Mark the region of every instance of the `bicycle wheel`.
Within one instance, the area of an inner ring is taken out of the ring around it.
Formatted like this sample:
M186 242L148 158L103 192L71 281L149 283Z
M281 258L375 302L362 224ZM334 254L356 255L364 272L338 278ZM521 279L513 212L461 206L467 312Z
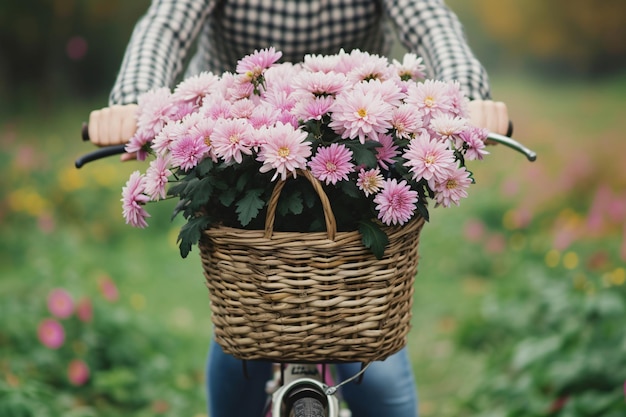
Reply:
M317 399L312 397L302 397L295 401L292 407L292 411L289 416L298 417L325 417L325 413L323 404Z

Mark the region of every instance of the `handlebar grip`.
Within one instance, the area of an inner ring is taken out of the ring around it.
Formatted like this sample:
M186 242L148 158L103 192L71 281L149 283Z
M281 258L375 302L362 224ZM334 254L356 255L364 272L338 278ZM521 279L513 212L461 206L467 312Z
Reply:
M83 122L82 127L81 133L81 137L83 141L89 141L90 139L89 135L88 124L85 122Z
M75 160L75 167L80 168L87 163L95 160L118 154L122 154L125 153L125 145L117 145L113 146L105 147L84 155Z

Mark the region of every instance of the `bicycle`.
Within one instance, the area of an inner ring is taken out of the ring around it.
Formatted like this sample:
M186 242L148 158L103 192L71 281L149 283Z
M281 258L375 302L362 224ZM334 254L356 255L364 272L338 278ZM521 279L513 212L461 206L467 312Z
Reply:
M340 404L336 394L341 386L360 378L370 364L363 364L362 369L350 378L337 384L327 379L327 363L312 363L284 362L279 364L273 380L268 382L268 399L266 415L276 417L340 417ZM488 139L511 148L525 155L529 161L536 161L536 153L510 137L512 126L510 124L508 136L494 134L490 134ZM75 161L76 168L80 168L89 162L113 155L125 152L125 144L106 148L102 148L82 156ZM89 140L87 128L84 124L82 131L82 137L85 142Z

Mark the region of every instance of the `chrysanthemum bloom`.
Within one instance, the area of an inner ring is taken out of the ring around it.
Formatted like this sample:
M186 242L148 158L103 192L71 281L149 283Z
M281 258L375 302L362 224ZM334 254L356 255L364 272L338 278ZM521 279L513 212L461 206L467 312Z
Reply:
M327 184L335 184L340 181L348 179L348 174L354 171L354 165L351 161L353 153L345 145L334 143L327 147L319 147L316 154L308 164L314 177Z
M128 153L136 153L136 159L140 161L144 161L148 155L148 151L150 148L150 144L154 137L154 133L146 130L137 130L133 135L128 142L125 147L125 151Z
M403 164L409 167L414 179L418 181L423 178L430 183L440 181L448 177L450 172L456 167L455 157L453 151L447 147L445 143L430 138L429 134L422 134L411 141L403 157L408 160Z
M404 81L413 80L417 80L425 78L425 72L424 72L426 68L422 61L422 58L413 53L406 53L403 58L403 62L400 62L395 59L393 59L392 63L396 70L399 77Z
M374 203L378 204L375 209L379 212L378 217L385 225L401 225L407 222L413 216L418 198L417 192L411 189L405 180L398 183L396 179L388 179L384 182L383 189L374 197Z
M117 301L119 297L119 293L116 284L108 275L104 275L98 278L98 286L101 293L105 300L110 301L108 302L113 302Z
M347 78L354 83L357 83L361 81L380 80L381 81L390 79L395 74L392 68L388 64L387 59L376 55L368 55L365 55L367 59L363 60L360 65L354 68L347 74Z
M412 85L407 93L406 103L417 108L422 115L426 125L430 122L430 118L436 114L442 112L446 112L451 108L450 99L448 92L448 84L437 80L427 80L422 83Z
M329 96L316 97L313 96L300 100L295 106L292 112L298 119L303 121L314 120L321 120L323 116L327 114L334 102L334 98Z
M74 308L74 302L72 297L66 290L58 288L51 291L48 295L47 302L48 309L53 316L60 318L66 318L72 315Z
M271 180L273 181L279 176L284 181L290 173L296 178L296 169L306 169L307 159L311 154L310 143L306 141L308 134L288 124L283 124L279 122L276 126L261 129L267 135L266 143L261 145L258 158L263 164L259 170L262 173L268 172L274 169L277 170Z
M461 84L457 81L448 81L447 86L446 95L448 96L448 100L450 104L450 113L458 117L465 118L469 118L469 107L468 105L469 101L461 89Z
M75 359L70 362L68 366L67 373L68 379L71 384L75 386L81 386L85 384L89 379L90 375L90 371L88 366L83 360Z
M384 180L379 168L378 168L368 170L362 169L359 172L356 184L357 184L358 188L364 192L365 196L376 194L381 188L383 186Z
M167 194L166 187L168 183L168 178L173 174L169 169L169 163L170 157L168 153L164 156L160 155L152 161L146 171L145 178L145 193L154 201L161 199L165 199Z
M304 56L303 63L303 68L307 71L313 73L318 72L327 73L336 72L338 62L339 58L337 55L324 55L308 54Z
M391 120L393 109L391 105L382 100L379 95L362 90L346 90L337 96L335 102L331 108L332 114L332 121L328 124L336 133L340 134L342 138L359 139L360 143L365 143L366 139L378 140L378 135L384 133L391 128Z
M212 137L212 146L216 155L227 163L234 161L240 164L243 160L243 154L251 155L251 127L247 121L243 119L219 119L215 125Z
M180 137L187 132L188 128L187 126L183 125L182 121L173 121L165 125L163 129L157 134L151 144L152 151L157 154L161 154L169 150L169 145Z
M45 346L51 349L57 349L63 345L65 338L65 332L63 326L57 321L53 319L45 319L41 321L38 327L38 337L41 343Z
M232 118L232 114L231 111L232 107L232 103L222 97L223 96L216 95L208 97L204 100L202 105L199 111L199 114L206 118L217 120L225 118Z
M134 170L122 191L123 215L126 223L136 227L143 228L147 226L146 218L151 217L144 208L144 204L149 201L149 197L144 194L145 188L145 176Z
M79 299L76 305L76 314L79 319L83 322L87 323L92 321L93 317L93 305L90 299L86 297L81 297L83 298Z
M344 90L348 85L348 81L345 75L333 72L326 73L324 72L313 72L301 71L298 75L294 82L298 91L305 92L317 97L324 96L334 96Z
M248 98L244 98L236 101L232 104L231 113L233 118L237 118L248 119L254 110L257 106L252 100Z
M154 137L163 127L167 123L171 120L172 113L175 111L171 98L171 93L168 87L159 88L151 90L141 95L138 99L138 130L142 130Z
M392 125L397 137L405 139L409 139L412 135L417 134L422 127L422 120L420 114L413 107L403 104L393 110L391 122Z
M384 134L379 136L379 141L382 146L376 148L376 157L381 168L387 170L391 169L388 167L391 166L395 163L395 158L399 153L398 146L394 144L393 137L388 134Z
M270 67L281 58L282 52L276 51L274 47L270 47L262 50L255 50L252 54L248 55L237 62L236 71L239 74L243 74L247 76L251 79L262 74L262 71Z
M179 167L184 170L187 171L197 166L199 162L203 160L206 154L209 152L210 148L205 139L205 138L199 135L192 136L190 132L187 133L170 144L170 153L171 157L170 162L173 167Z
M406 97L406 93L403 92L398 83L394 80L373 80L366 82L361 82L353 86L353 90L360 90L365 93L369 93L377 95L386 103L395 108L401 105Z
M457 143L457 148L466 147L465 156L466 160L482 160L485 154L486 155L490 153L485 150L485 142L484 142L488 135L488 131L489 130L472 126L465 129L458 136L459 140Z
M467 190L472 182L469 172L464 167L460 167L451 171L447 177L435 182L433 189L435 193L435 199L436 203L444 207L448 207L452 204L459 205L460 199L468 197Z
M260 105L256 106L248 120L251 125L254 129L258 129L262 127L272 126L277 122L279 115L279 111L272 106L268 105Z
M467 120L451 115L442 113L437 115L431 119L429 128L443 141L448 140L455 142L458 134L466 128L467 124Z
M194 126L189 129L189 135L195 138L204 142L207 147L207 153L210 158L215 162L217 162L217 157L213 149L212 144L212 137L216 121L212 119L206 118L201 118Z
M196 107L196 108L200 106L205 96L210 95L218 81L218 76L215 75L209 72L202 72L200 73L189 77L179 83L176 87L172 95L172 101L178 105L189 103Z

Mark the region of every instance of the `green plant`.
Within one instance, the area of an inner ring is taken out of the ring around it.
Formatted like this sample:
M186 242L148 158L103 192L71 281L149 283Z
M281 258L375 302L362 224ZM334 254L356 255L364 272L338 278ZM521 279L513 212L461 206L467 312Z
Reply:
M590 278L577 274L573 280L565 276L546 274L543 269L535 268L528 272L529 287L499 298L488 297L481 316L465 322L459 333L459 342L467 348L485 351L489 354L486 373L479 387L471 396L466 405L472 416L542 417L552 416L567 417L594 416L613 417L622 416L626 410L624 387L626 380L626 333L624 329L624 318L626 314L626 290L623 279L624 270L619 268L601 278Z

